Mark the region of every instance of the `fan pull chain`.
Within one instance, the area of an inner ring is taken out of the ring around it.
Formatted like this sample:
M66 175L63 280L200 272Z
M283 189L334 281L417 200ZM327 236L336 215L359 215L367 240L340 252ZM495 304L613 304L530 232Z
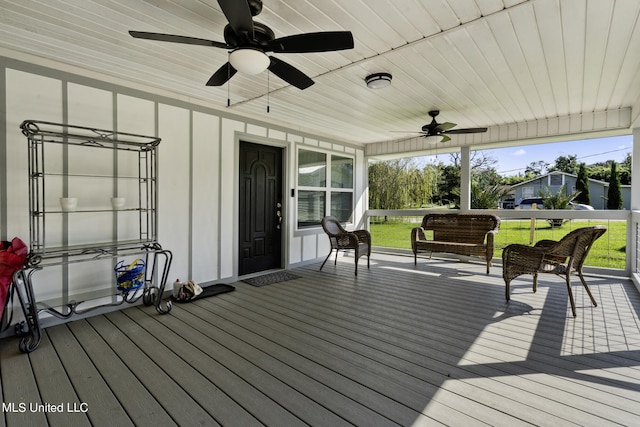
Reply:
M228 93L227 102L227 107L230 107L230 62L227 62L227 74L228 72L227 79L227 89ZM228 55L228 61L230 58L230 52Z
M270 100L270 72L268 69L267 74L267 113L271 112L270 111L270 104L269 106Z

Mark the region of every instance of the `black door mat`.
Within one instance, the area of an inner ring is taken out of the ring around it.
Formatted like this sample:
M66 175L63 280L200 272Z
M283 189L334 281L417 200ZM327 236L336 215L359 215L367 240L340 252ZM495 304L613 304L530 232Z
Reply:
M203 291L198 295L188 300L178 300L172 297L171 298L173 302L180 303L185 303L217 295L228 292L234 291L235 287L231 285L225 284L215 284L203 288Z
M249 284L253 286L259 287L290 280L296 279L301 277L285 271L277 271L279 272L270 273L268 274L241 280L244 282Z

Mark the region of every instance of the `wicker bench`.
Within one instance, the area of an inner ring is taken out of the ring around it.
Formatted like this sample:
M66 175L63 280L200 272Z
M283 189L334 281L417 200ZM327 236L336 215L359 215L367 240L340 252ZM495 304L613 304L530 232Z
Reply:
M450 253L468 256L480 256L486 260L487 274L489 273L494 250L494 236L499 230L500 220L497 216L488 214L462 213L431 213L424 216L421 227L413 228L411 234L412 249L414 254L414 264L417 264L417 256L419 252L429 252L431 257L432 252L443 253Z

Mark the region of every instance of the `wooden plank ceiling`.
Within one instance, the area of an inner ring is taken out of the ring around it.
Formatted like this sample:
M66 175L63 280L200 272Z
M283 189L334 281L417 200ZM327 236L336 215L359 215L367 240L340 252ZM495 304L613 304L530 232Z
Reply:
M355 40L355 49L328 53L274 54L312 77L316 84L302 91L265 72L256 76L235 75L228 86L208 87L204 85L214 71L229 59L226 49L143 40L130 37L127 30L169 33L220 41L227 21L216 0L0 0L0 54L27 53L177 94L225 111L228 95L232 104L227 111L329 137L364 144L410 137L429 121L428 110L441 109L439 120L457 123L459 127L503 127L588 114L624 111L627 118L613 125L627 129L640 113L640 3L636 0L366 0L264 0L264 10L254 19L270 27L277 37L315 31L351 30ZM364 77L379 71L393 74L392 86L378 90L366 89ZM463 136L452 136L454 142L467 143Z

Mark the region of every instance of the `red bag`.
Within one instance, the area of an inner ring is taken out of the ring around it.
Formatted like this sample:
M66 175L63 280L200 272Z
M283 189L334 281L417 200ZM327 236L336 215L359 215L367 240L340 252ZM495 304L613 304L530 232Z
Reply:
M0 317L1 319L6 306L9 289L13 279L14 272L22 268L27 260L28 249L25 243L20 239L16 237L10 242L0 242Z

